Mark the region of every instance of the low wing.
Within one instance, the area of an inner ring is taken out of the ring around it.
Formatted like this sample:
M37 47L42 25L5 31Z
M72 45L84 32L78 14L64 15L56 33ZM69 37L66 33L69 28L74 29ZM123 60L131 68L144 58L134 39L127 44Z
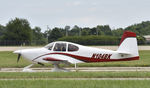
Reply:
M51 57L47 57L43 58L43 60L48 61L60 61L66 63L72 63L72 64L76 63L76 61L71 59L64 58L60 58L59 60L59 58Z

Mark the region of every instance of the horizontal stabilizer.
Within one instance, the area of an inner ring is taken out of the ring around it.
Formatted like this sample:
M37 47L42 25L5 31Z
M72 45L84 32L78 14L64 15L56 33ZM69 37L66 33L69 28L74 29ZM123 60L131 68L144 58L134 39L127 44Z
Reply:
M122 51L116 51L120 54L124 54L129 55L132 54L130 52Z

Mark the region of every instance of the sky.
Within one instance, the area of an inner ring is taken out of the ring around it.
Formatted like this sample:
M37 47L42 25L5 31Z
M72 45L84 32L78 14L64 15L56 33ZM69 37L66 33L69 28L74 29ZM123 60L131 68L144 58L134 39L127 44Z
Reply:
M31 27L33 28L36 26L41 27L42 31L46 31L48 24L49 28L60 27L64 28L67 24L68 25L72 27L77 24L80 27L94 27L98 25L110 25L111 29L120 28L124 28L130 25L144 21L149 21L150 19L150 0L0 0L0 24L2 25L6 25L10 20L15 18L15 17L27 19L30 23Z

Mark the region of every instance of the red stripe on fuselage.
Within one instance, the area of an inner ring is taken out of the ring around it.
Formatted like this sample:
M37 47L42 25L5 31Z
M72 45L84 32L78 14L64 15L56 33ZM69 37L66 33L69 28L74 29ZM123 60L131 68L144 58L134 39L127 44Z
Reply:
M42 60L51 61L63 61L61 60L50 57L47 57Z
M70 54L66 53L50 53L48 54L44 54L46 55L55 54L62 55L69 56L82 61L87 62L104 62L117 61L128 61L135 60L139 60L139 56L127 58L119 59L98 59L87 57L75 55ZM43 56L43 55L42 54L42 56Z

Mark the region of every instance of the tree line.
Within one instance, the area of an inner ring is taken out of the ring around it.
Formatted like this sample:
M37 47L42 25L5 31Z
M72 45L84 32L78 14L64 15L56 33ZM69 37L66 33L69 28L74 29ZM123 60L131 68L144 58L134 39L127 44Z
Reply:
M51 29L49 27L46 31L42 32L40 27L37 27L31 28L30 24L27 19L17 18L13 19L12 19L5 25L7 26L0 25L0 45L39 45L43 45L48 43L51 42L59 40L64 41L69 41L79 43L79 44L90 45L94 44L95 45L106 45L104 44L111 45L117 45L120 40L121 36L123 33L123 31L128 30L134 32L138 35L138 43L141 44L145 44L145 40L143 36L144 35L149 35L150 33L150 21L140 22L142 23L132 25L127 27L123 29L124 28L113 29L113 30L108 26L110 25L97 25L97 26L92 28L86 27L82 28L76 25L74 27L66 26L63 28L56 27Z

